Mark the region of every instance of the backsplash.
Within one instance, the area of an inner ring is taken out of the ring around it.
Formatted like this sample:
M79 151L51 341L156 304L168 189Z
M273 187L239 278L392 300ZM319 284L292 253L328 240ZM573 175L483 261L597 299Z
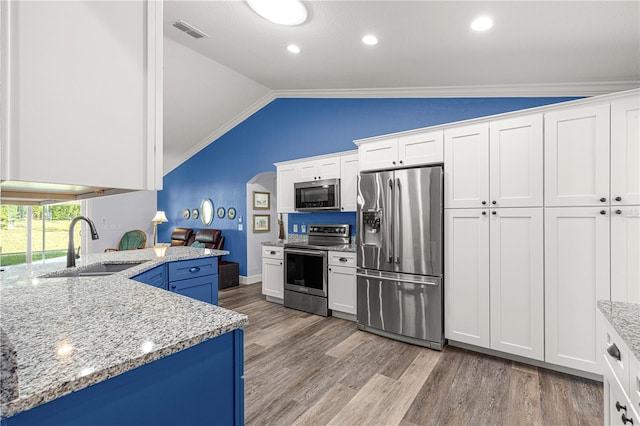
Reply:
M310 224L347 224L351 225L351 236L354 236L356 231L356 212L313 212L311 213L290 213L288 216L288 235L294 235L299 234L306 235ZM298 228L294 232L294 224Z

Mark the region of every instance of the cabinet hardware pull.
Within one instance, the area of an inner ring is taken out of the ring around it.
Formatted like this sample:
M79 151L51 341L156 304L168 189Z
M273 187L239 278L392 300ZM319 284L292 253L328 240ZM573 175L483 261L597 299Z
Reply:
M394 161L392 161L392 164L394 165L397 163Z
M621 354L618 348L615 343L613 343L606 348L607 352L610 356L619 361L621 360Z
M280 262L280 265L284 264L282 263L284 262Z
M343 257L339 258L339 261L342 262L346 262L349 260L347 259L348 258Z
M615 198L615 201L619 201L618 202L622 201L622 197L618 196Z
M176 285L172 285L171 287L172 289L176 289Z
M270 251L271 256L272 255L275 255L276 253L276 251Z
M496 211L492 211L492 215L496 215L498 213Z
M200 272L200 268L198 267L191 267L189 270L189 272L194 273L198 272L199 270Z
M403 164L403 160L400 160L399 163L402 164Z
M482 205L486 205L487 203L487 202L483 200L481 203Z
M492 202L493 205L496 205L497 203L496 199L495 201L494 199Z
M619 401L616 401L616 405L615 406L618 412L622 410L624 410L626 413L627 407L623 405L621 405Z
M318 176L318 179L321 180L321 176Z
M622 210L618 209L614 211L616 212L615 213L619 215L622 214Z
M601 198L600 199L601 202L606 202L606 198L603 197Z
M486 211L482 211L482 215L486 215L487 214Z
M332 271L332 269L330 268L327 269L330 271Z
M600 213L602 215L606 215L606 211L605 210L601 210Z
M622 421L625 426L628 422L629 423L633 425L634 423L632 418L626 416L624 412L621 416Z

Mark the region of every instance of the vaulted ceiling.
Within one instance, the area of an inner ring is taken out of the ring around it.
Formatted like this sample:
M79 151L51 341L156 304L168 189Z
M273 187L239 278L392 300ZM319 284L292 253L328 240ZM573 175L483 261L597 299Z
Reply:
M164 1L165 63L165 174L275 97L371 97L515 96L592 95L634 88L640 86L640 1L634 1L330 1L305 1L311 18L300 26L278 26L255 14L244 1ZM481 33L473 32L468 24L479 15L490 15L496 23L491 30ZM195 39L172 26L179 19L206 33L209 37ZM380 41L376 46L367 46L360 41L365 33L374 33ZM301 54L293 55L285 49L290 42L301 47Z

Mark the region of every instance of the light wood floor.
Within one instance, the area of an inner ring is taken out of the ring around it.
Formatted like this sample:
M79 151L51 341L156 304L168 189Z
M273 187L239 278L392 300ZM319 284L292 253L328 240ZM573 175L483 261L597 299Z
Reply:
M245 330L245 421L247 425L438 425L442 424L461 425L603 425L603 400L601 383L451 347L439 352L395 341L357 330L355 323L331 317L326 318L286 308L266 301L258 284L220 291L220 305L249 315L249 324Z

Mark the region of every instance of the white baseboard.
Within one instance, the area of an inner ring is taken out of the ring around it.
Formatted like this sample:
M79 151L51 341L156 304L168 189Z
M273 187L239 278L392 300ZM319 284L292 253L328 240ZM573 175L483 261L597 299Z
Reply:
M248 276L239 276L239 283L245 285L257 283L262 281L262 274L256 274L258 275Z

